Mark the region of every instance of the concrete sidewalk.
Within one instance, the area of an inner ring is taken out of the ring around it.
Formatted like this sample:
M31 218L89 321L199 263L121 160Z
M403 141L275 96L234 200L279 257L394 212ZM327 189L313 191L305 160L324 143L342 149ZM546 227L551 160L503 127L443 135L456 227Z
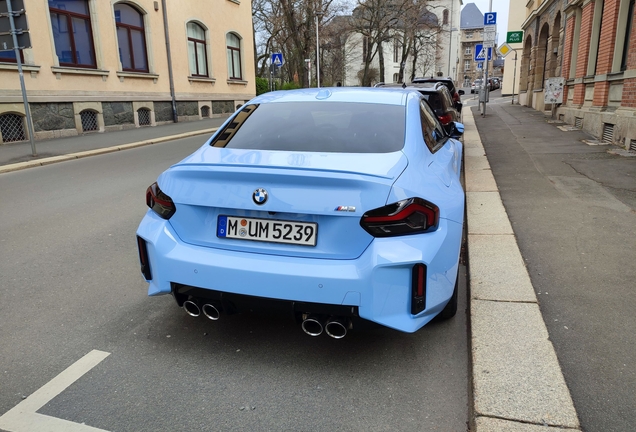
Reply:
M228 117L220 117L203 120L169 124L153 127L134 128L120 131L101 133L92 133L69 137L35 141L37 156L33 157L30 142L24 142L0 145L0 173L7 172L100 154L106 153L192 136L213 133Z
M575 430L580 430L579 421L539 307L536 296L503 204L470 109L463 113L465 126L464 145L467 212L472 360L474 429L478 432L499 431L544 431L546 427Z

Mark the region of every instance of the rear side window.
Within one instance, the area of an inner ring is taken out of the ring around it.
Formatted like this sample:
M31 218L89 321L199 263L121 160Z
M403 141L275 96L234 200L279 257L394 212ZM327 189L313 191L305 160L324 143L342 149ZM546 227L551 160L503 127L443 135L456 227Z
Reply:
M401 150L404 146L405 124L405 107L397 105L371 104L346 102L315 101L317 102L286 102L244 106L232 122L219 133L212 142L211 146L244 149L317 152L370 153L387 153Z
M437 93L422 93L425 100L426 99L436 115L440 115L444 114L445 110L444 105L441 99L441 94Z
M446 133L425 101L420 101L420 113L422 130L424 141L431 152L434 153L443 146L447 139Z

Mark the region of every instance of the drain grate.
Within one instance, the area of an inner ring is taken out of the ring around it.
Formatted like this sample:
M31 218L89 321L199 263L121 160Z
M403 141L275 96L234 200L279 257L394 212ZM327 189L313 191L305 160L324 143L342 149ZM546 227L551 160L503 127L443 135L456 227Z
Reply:
M24 125L23 116L16 114L4 114L0 116L0 141L5 143L10 142L24 141L27 140Z
M607 144L611 144L613 143L614 131L614 125L609 123L604 123L603 126L602 142Z
M83 132L98 131L97 112L90 110L85 110L80 113L80 117L82 125Z
M141 108L138 111L139 126L147 126L151 125L150 112L150 110L146 108Z
M580 129L582 129L582 125L583 119L584 118L576 117L575 118L574 126Z

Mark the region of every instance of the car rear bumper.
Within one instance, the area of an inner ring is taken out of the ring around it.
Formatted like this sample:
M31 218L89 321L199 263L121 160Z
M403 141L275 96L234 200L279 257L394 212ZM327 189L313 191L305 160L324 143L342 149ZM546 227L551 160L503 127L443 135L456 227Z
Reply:
M462 229L461 224L441 219L437 231L419 235L374 239L366 250L357 259L345 260L301 258L240 252L192 245L182 242L169 223L149 211L140 224L137 234L143 241L147 272L145 277L149 284L148 295L170 294L176 284L217 292L228 293L295 302L356 307L360 317L403 332L415 332L440 312L452 296L457 272ZM410 313L412 291L411 276L414 264L425 264L427 269L426 286L426 308L416 316Z

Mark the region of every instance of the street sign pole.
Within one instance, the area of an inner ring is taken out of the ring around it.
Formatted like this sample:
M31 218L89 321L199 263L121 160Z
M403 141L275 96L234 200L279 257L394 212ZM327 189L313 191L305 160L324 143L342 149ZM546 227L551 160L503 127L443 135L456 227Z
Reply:
M517 50L515 49L514 67L513 74L513 80L512 99L512 105L514 105L515 91L516 72L517 56Z
M28 133L32 151L32 156L37 156L37 153L34 141L34 136L31 116L27 96L24 80L21 58L20 57L20 49L18 43L17 33L14 20L14 13L12 7L11 0L6 0L7 6L7 10L11 31L14 51L18 68L20 82L23 101L27 123ZM20 13L24 13L23 9Z

